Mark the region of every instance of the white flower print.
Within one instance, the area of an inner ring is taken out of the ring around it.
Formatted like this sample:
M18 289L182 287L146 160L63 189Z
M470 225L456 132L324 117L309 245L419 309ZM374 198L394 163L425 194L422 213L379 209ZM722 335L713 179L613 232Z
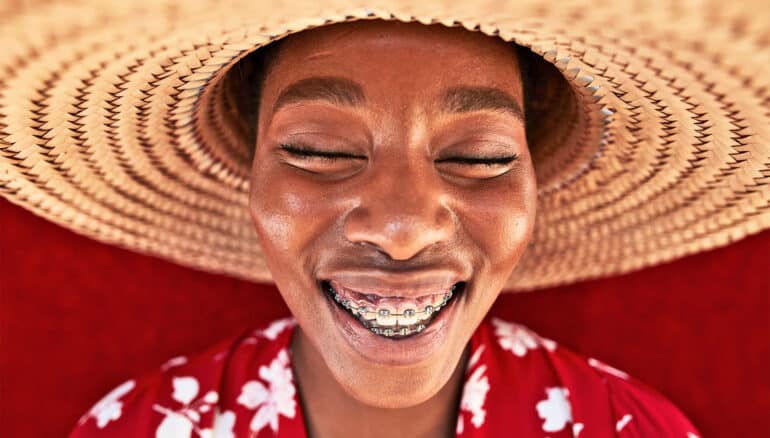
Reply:
M115 388L94 405L87 414L80 418L79 423L82 424L90 418L94 418L98 428L104 428L111 421L119 419L122 414L122 403L119 399L134 389L136 382L133 380L129 380Z
M584 424L579 422L578 423L574 423L572 428L573 436L576 438L578 437L584 428Z
M189 361L186 356L178 356L168 360L163 364L161 366L161 370L165 372L169 370L170 368L180 366L185 364Z
M484 423L486 415L486 411L484 407L487 394L490 388L488 377L485 374L487 367L483 364L473 369L477 364L484 347L482 344L471 357L468 364L469 370L473 370L464 384L456 430L458 434L463 433L465 425L464 421L465 415L470 415L470 422L476 428L481 427Z
M201 398L197 398L200 390L199 382L194 376L174 377L172 383L173 390L172 398L183 406L176 410L156 404L152 408L165 416L156 430L156 438L190 438L194 432L203 438L209 437L212 432L208 429L199 429L201 415L210 411L218 401L218 395L216 391L209 391Z
M174 378L172 382L173 390L172 398L177 401L186 405L192 401L198 393L199 389L199 385L197 379L193 377L180 377L178 378Z
M571 406L567 398L569 394L568 389L561 387L546 388L547 399L540 401L536 404L536 409L540 418L544 420L542 427L545 432L556 432L562 430L572 419Z
M238 403L252 410L256 409L268 399L268 390L260 381L253 380L245 383L242 388L241 393L237 400Z
M587 362L590 366L594 368L615 376L625 380L628 380L630 376L626 373L602 362L594 358L588 358Z
M294 418L296 411L295 392L292 371L289 365L289 358L286 349L282 349L272 361L269 366L260 366L259 375L263 382L252 380L245 383L237 402L251 410L257 410L250 424L250 429L254 435L268 425L273 432L277 434L279 418L282 415L288 418Z
M297 321L292 317L286 317L288 318L279 319L272 322L265 328L263 329L254 330L251 336L245 338L243 342L247 344L257 344L260 338L265 338L271 341L273 341L284 331L295 326Z
M202 438L235 438L234 429L236 418L235 412L228 410L220 413L218 409L215 414L213 432L210 430L205 430L201 435Z
M296 320L290 316L289 318L280 319L272 322L268 327L258 332L258 333L266 338L271 341L276 339L283 331L296 325Z
M622 431L625 427L633 418L634 417L630 414L625 414L621 419L616 422L616 431L618 432Z
M528 350L536 349L540 346L539 337L528 329L520 325L504 321L494 317L491 321L495 329L495 333L498 337L498 341L501 347L505 350L511 351L515 355L519 357L525 356ZM549 343L549 351L555 350L555 343Z
M165 438L184 437L188 438L192 436L192 432L194 427L193 421L189 418L177 412L176 412L162 408L156 408L159 412L163 413L165 417L158 426L155 433L156 438Z
M557 343L551 339L540 337L540 343L546 350L550 352L554 352L555 351L557 347Z

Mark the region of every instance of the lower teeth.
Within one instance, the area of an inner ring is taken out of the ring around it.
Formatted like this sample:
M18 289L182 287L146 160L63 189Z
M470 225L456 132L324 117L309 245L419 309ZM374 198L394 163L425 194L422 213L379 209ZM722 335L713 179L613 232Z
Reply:
M353 307L350 301L341 297L328 283L324 283L324 288L333 298L338 304L354 316L369 330L374 334L385 337L398 339L417 334L425 330L427 326L434 320L438 312L448 304L456 293L456 285L452 287L451 291L446 294L438 306L427 305L421 313L411 308L404 310L402 314L393 314L392 316L404 316L408 318L413 318L420 314L425 315L421 321L408 325L400 325L386 326L378 325L376 319L367 319L363 316L370 310L363 306L360 308ZM391 313L388 309L375 310L375 315L379 314L380 316L385 317L391 316Z

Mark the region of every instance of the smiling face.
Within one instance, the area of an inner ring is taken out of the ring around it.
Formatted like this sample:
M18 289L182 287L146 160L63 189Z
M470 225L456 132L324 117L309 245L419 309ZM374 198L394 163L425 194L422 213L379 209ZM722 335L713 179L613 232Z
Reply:
M503 287L524 250L532 232L536 202L536 181L527 146L522 111L522 86L514 48L502 41L460 29L386 22L356 22L303 32L284 40L265 77L259 111L258 132L251 182L250 211L269 267L280 292L301 327L298 335L318 352L340 386L355 399L372 406L407 407L427 400L444 386L456 368L470 337Z

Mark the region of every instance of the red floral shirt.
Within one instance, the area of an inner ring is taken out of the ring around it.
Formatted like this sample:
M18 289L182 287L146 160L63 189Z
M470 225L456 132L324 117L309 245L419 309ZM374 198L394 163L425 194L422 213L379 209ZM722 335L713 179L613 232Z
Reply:
M696 430L681 412L664 398L622 372L594 359L585 359L532 332L523 326L491 317L483 322L473 336L456 429L456 437L578 437L591 438L614 437L698 437ZM82 417L72 434L72 438L100 437L217 438L305 437L306 433L290 362L289 345L295 322L289 318L276 321L265 328L223 343L203 354L193 357L176 357L163 364L159 371L139 380L129 380L113 390Z

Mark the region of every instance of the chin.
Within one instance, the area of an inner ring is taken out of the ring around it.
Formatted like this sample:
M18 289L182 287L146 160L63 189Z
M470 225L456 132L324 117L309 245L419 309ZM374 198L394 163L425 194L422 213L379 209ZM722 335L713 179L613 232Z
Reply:
M443 390L452 391L457 388L449 388L447 384L455 373L464 371L457 369L465 363L461 360L466 348L467 340L460 336L452 336L450 342L446 343L443 348L418 363L406 365L394 366L386 364L374 363L351 348L347 342L339 337L324 342L326 346L335 345L333 349L328 348L321 353L333 377L345 393L352 398L365 405L378 408L396 409L409 408L426 402Z
M445 364L458 364L459 358L439 358L428 366L417 370L411 369L370 369L362 370L354 375L338 373L333 371L336 379L345 392L351 397L366 405L378 408L396 409L409 408L424 403L438 394L446 385L455 370L455 365L446 370Z

